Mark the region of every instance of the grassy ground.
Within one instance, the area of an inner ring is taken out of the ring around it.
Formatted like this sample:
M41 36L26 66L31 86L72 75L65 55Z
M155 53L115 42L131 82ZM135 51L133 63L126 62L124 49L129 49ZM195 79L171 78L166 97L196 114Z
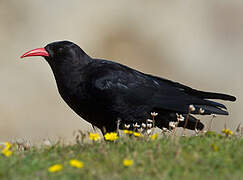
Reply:
M16 146L11 147L13 153L10 157L0 156L0 179L93 179L209 179L242 179L243 175L243 139L239 137L227 137L220 135L209 133L205 135L188 137L162 136L155 140L151 140L149 137L144 138L128 137L123 137L114 143L110 142L78 143L74 145L64 145L58 143L49 147L32 147L24 151L19 151ZM84 164L83 168L76 168L69 165L69 159L76 159L82 161ZM64 168L60 171L51 173L47 169L54 164L62 164ZM124 158L133 160L133 164L128 167L124 167L123 162Z

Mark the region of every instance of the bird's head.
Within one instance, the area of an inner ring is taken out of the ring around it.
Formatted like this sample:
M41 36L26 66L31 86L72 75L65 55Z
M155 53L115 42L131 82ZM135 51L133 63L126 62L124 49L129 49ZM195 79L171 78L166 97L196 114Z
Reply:
M80 57L88 57L82 49L77 45L69 41L57 41L59 42L54 42L47 45L43 48L39 48L31 50L22 55L21 58L29 57L34 56L41 56L45 58L50 65L53 65L58 63L59 62L63 62L63 61L76 63L73 61L78 61L82 58Z

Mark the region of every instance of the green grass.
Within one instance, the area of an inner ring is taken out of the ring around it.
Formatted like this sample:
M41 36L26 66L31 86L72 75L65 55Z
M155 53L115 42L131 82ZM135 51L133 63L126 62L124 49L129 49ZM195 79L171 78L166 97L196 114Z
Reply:
M164 136L154 140L131 137L124 137L114 143L106 142L84 143L80 143L73 145L63 145L59 143L50 147L33 147L25 151L19 151L13 146L13 153L11 157L0 156L0 179L79 179L208 179L241 179L243 175L243 139L239 137L226 137L213 134L208 135L188 137L178 137ZM80 169L69 166L69 159L75 159L80 160L84 163L84 167ZM57 163L63 164L63 170L55 173L48 172L48 167ZM123 167L123 158L133 159L134 164L129 167ZM212 148L212 144L218 147L218 152Z

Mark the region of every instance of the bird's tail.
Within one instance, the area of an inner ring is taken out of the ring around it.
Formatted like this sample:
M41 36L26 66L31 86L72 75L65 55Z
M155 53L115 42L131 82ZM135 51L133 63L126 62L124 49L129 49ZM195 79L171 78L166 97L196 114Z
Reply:
M198 97L199 97L203 99L218 99L231 101L235 101L236 99L236 97L229 95L220 93L206 92L202 91L194 90L193 94Z

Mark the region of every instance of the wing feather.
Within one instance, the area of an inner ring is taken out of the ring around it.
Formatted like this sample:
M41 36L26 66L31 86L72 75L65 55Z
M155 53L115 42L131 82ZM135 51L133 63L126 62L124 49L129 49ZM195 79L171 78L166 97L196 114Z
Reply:
M194 105L196 109L193 113L198 114L201 107L205 110L204 114L222 114L227 116L228 112L221 109L221 108L226 109L224 105L216 102L203 99L204 95L208 98L210 93L202 92L204 93L200 95L199 91L193 89L175 82L170 81L165 79L141 73L137 71L127 67L119 64L103 63L103 65L100 69L101 73L97 73L99 77L95 76L94 88L98 94L102 97L103 101L106 101L107 105L113 105L114 108L119 103L123 103L131 107L136 106L149 106L152 108L156 108L178 112L183 113L188 113L189 105ZM222 97L228 100L226 95ZM96 71L100 71L97 68ZM214 98L215 96L211 97Z

